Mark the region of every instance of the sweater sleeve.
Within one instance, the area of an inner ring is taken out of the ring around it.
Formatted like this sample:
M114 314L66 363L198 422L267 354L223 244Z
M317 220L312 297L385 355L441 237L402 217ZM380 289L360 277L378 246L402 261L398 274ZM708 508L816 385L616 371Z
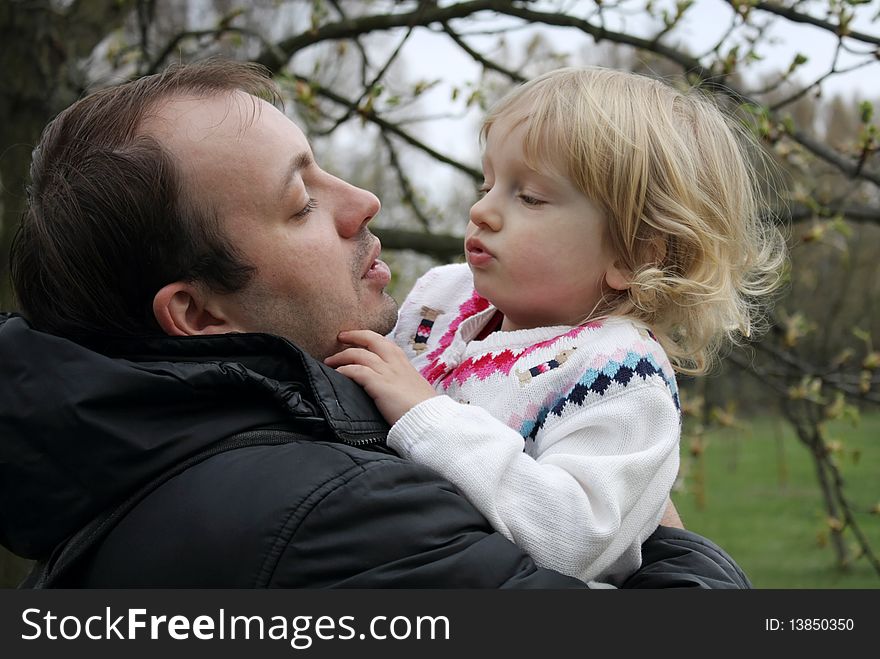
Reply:
M585 581L600 579L619 584L641 565L640 545L656 528L678 469L679 414L667 392L661 386L644 386L613 393L571 415L540 440L534 458L524 453L524 438L480 407L456 403L447 396L434 397L413 408L393 426L387 442L402 455L439 472L457 486L503 535L525 550L541 565Z

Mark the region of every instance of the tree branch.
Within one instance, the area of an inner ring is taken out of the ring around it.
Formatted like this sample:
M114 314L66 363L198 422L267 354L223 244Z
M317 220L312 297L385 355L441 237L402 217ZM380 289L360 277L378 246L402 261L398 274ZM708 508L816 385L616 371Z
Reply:
M518 7L511 7L499 12L520 17L529 21L577 28L593 36L597 40L606 39L658 54L680 65L685 72L698 76L707 88L726 95L739 103L748 103L759 107L762 105L728 83L725 77L715 75L696 60L672 48L627 34L612 32L592 25L578 18L562 15L548 14ZM845 158L803 132L795 130L785 134L819 157L835 166L851 178L860 178L871 182L880 187L880 175L863 169L859 163Z
M408 230L376 227L371 227L371 232L375 233L382 243L384 249L411 250L428 255L445 262L450 262L463 255L463 237L440 234L430 234L422 232Z
M421 3L413 11L394 14L367 15L325 24L319 27L283 40L274 48L265 50L254 60L276 73L285 66L295 53L314 44L328 40L348 39L378 31L388 31L395 28L405 27L426 26L431 24L469 16L479 11L495 9L510 3L497 0L474 0L469 2L457 3L448 6L440 7L426 3Z
M177 33L165 46L160 53L147 68L144 73L138 75L148 75L157 73L166 60L177 47L182 42L187 39L198 39L204 37L210 36L216 39L225 34L237 34L255 39L261 43L266 47L273 48L272 44L266 41L262 35L246 28L242 28L231 26L225 26L209 29L185 31Z
M386 132L381 131L381 137L388 151L391 165L395 172L402 192L401 199L403 202L409 204L415 215L426 231L430 232L430 220L422 211L418 204L416 197L415 192L409 179L406 175L397 155L397 152L390 138Z
M857 161L846 158L828 146L803 132L798 130L792 130L785 133L815 155L836 167L850 178L860 178L871 182L880 188L880 174L866 169Z
M787 208L779 209L774 215L782 217L793 223L797 223L816 218L826 218L841 214L847 221L865 224L880 224L880 207L874 207L866 205L846 205L832 204L826 205L818 211L803 204L794 204Z
M840 378L823 371L815 366L799 358L790 351L784 351L773 345L769 341L765 340L754 343L755 349L763 352L772 358L794 370L789 377L794 380L798 380L805 376L817 378L821 381L823 385L838 391L852 398L880 405L880 396L869 391L865 393L859 389L858 385L845 382ZM757 371L754 364L749 367Z
M638 49L653 52L679 65L684 71L695 75L709 86L717 85L725 77L715 75L696 59L681 51L650 39L645 39L624 33L611 31L574 16L532 10L525 7L508 3L494 3L502 6L493 8L499 13L520 18L528 22L574 28L592 36L597 43L604 40L631 46Z
M59 24L70 39L66 42L73 46L71 54L76 57L87 57L108 33L120 25L134 6L135 0L75 0L59 20Z
M707 90L725 95L737 103L764 106L728 83L727 76L717 74L686 53L658 42L624 33L612 31L580 18L559 13L532 10L526 6L498 0L474 0L440 7L421 2L416 10L390 15L371 15L329 23L290 38L264 50L255 60L276 73L297 51L325 40L348 39L375 31L385 31L401 27L426 26L436 22L443 24L451 20L470 16L481 11L493 10L498 14L519 18L527 22L577 29L593 37L596 42L604 40L629 46L659 55L681 67L685 74L696 76ZM847 159L799 130L785 133L789 138L799 143L815 155L833 165L850 177L867 180L880 187L880 175L863 169L858 162ZM366 117L375 122L376 117Z
M875 45L880 47L880 38L860 32L847 29L845 33L841 34L840 24L835 24L797 11L791 8L785 7L773 2L765 2L759 1L752 3L752 7L787 19L793 22L808 24L821 28L837 36L849 38ZM736 11L737 3L732 0L726 0Z
M359 107L351 101L322 86L303 76L295 75L294 78L310 86L315 94L347 108L353 109L358 115L380 127L382 130L397 136L410 145L422 151L435 159L463 172L475 180L482 180L482 172L450 157L440 153L412 136L393 123L382 118L373 111Z
M501 73L513 81L519 83L525 82L526 78L514 71L508 69L486 58L466 44L460 36L451 27L445 20L442 24L444 32L463 50L473 59L487 69Z

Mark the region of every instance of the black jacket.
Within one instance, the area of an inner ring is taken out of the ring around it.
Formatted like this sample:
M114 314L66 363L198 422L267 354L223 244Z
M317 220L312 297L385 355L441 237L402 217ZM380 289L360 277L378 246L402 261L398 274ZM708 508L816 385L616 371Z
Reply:
M142 497L87 538L85 556L66 572L60 585L79 587L577 587L580 582L535 566L532 560L496 532L451 485L426 469L400 459L384 446L386 425L365 393L355 384L307 356L283 338L257 334L105 341L88 347L31 329L22 317L0 313L0 543L23 557L45 560L73 534L150 484ZM697 535L662 528L644 544L645 564L627 586L747 587L747 580L726 554ZM222 444L232 435L249 438L230 447Z

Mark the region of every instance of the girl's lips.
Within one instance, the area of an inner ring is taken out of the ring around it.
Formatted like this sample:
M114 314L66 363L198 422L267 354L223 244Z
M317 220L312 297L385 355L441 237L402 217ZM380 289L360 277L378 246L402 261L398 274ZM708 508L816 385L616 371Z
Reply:
M493 254L486 249L479 240L473 239L468 239L465 245L466 257L469 264L475 267L485 267L495 258Z
M469 249L466 254L469 264L475 267L484 267L490 263L494 258L491 254L482 250L473 250Z

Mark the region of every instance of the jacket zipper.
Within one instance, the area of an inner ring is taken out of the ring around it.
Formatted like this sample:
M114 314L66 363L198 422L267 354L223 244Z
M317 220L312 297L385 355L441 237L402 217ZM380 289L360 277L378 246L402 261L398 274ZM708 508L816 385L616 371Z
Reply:
M385 434L374 434L361 437L353 436L346 433L336 432L337 436L346 444L355 447L360 447L369 445L382 443L385 439Z

